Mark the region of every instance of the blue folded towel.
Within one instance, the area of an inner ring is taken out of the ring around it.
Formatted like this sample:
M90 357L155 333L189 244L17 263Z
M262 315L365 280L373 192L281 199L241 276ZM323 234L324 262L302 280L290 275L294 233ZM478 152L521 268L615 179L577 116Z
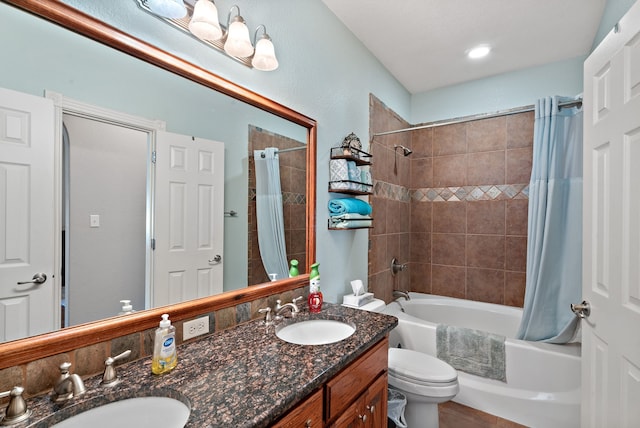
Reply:
M364 215L369 215L372 211L370 204L362 200L355 198L337 198L329 201L328 206L330 213L356 213Z

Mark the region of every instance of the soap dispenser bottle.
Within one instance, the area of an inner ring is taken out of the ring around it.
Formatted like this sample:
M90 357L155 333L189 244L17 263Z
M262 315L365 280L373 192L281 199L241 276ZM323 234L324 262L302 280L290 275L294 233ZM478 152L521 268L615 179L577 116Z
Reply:
M152 362L152 373L157 374L167 373L177 366L177 356L175 338L175 327L172 325L168 314L163 314L158 328L156 329L154 341L154 348Z
M134 312L132 305L130 300L121 300L120 303L122 303L122 309L120 313L118 314L121 315L130 314Z
M317 313L321 311L323 302L323 296L320 290L320 284L319 263L315 263L311 265L310 280L310 290L308 298L308 303L309 309L311 313Z
M298 260L294 259L293 258L290 262L289 276L290 278L298 276L299 274L298 264L299 264Z

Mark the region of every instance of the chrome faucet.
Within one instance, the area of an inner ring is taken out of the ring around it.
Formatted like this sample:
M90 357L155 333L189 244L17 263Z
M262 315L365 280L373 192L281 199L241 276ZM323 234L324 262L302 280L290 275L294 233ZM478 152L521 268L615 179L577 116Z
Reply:
M395 297L404 297L408 302L410 299L410 297L409 292L401 290L394 290L392 294L394 298Z
M102 380L100 385L105 387L109 387L117 385L120 381L117 375L115 370L114 363L119 360L126 358L131 354L131 350L127 350L114 357L108 357L105 361L105 369Z
M60 365L60 370L61 374L53 389L52 398L55 402L64 401L79 396L85 393L86 389L82 380L78 374L68 374L72 363L66 362Z
M0 393L0 398L4 398L10 396L9 402L6 408L4 418L0 418L0 425L5 426L16 424L29 418L32 411L28 409L27 404L22 395L24 389L23 387L15 386L9 391Z
M394 276L400 272L404 271L408 268L408 264L406 263L401 263L394 257L391 262L390 268L391 270L392 276Z
M290 317L294 319L298 312L299 314L299 309L296 303L302 299L302 295L292 300L292 302L282 305L280 300L276 300L276 306L275 310L276 316L280 316L286 309L290 309Z

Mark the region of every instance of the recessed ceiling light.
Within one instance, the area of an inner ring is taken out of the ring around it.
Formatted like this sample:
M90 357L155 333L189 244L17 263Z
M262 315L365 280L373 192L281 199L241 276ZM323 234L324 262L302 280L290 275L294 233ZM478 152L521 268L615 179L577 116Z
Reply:
M472 49L467 54L469 58L476 59L481 58L489 54L489 53L491 49L489 46L486 46L482 45L484 46L479 46Z

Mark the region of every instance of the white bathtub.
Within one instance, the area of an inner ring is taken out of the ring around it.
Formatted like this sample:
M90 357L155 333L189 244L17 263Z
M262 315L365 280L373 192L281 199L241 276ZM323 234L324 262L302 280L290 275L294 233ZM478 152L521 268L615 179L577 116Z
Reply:
M384 312L398 317L400 324L390 333L390 346L408 348L436 356L436 327L438 323L481 330L506 336L505 348L506 356L507 383L473 375L458 371L460 391L453 401L530 427L557 428L580 427L580 357L581 349L579 344L557 345L513 339L519 326L522 310L518 308L412 292L410 302L401 298L387 305Z

